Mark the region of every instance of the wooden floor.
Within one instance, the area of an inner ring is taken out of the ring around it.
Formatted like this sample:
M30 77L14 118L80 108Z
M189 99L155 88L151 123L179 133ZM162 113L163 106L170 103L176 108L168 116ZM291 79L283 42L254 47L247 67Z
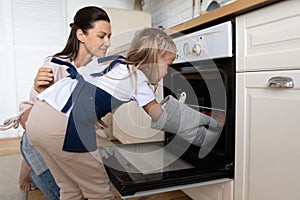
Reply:
M145 196L141 197L130 198L127 200L191 200L191 198L190 198L181 191L174 191L172 192L168 192L152 195ZM45 198L39 190L34 190L36 191L32 191L28 192L27 196L27 200L47 200L47 198ZM121 199L116 192L115 195L115 200L121 200Z
M171 192L168 192L140 197L130 198L127 200L192 200L186 194L181 191L175 191ZM20 154L19 147L20 138L9 138L7 139L0 139L0 156L4 156ZM43 195L40 190L35 190L33 191L29 191L27 194L27 200L48 200ZM102 145L107 145L108 143L104 140L97 138L97 142L101 144ZM115 200L121 200L121 199L117 193L114 188L113 189L115 196ZM18 172L16 171L16 173L20 173ZM116 143L118 142L113 142Z

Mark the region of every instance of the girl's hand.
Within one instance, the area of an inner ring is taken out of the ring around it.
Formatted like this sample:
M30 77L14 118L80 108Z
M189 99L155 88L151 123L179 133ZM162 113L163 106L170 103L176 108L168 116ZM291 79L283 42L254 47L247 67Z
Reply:
M40 68L34 80L34 89L39 93L41 92L50 86L54 83L53 73L51 68L47 68L43 67L41 68Z

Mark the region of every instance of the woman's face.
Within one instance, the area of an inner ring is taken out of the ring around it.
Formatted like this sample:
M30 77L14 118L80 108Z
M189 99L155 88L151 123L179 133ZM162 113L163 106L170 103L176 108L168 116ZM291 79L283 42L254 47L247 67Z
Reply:
M161 80L167 73L168 66L172 64L175 58L175 54L170 52L165 52L164 54L160 54L159 53L157 62L159 71L158 75L158 77L159 75L158 80Z
M98 20L93 23L94 27L93 28L88 30L86 35L85 33L82 38L80 40L83 47L84 49L85 47L86 52L92 56L101 57L105 57L108 48L110 47L111 27L109 22L102 20Z

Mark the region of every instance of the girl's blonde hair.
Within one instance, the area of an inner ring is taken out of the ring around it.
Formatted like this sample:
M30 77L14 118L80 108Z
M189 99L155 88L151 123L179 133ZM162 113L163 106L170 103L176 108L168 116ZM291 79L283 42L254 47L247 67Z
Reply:
M140 69L144 73L148 79L151 85L157 86L157 77L159 72L158 69L157 60L159 53L163 56L166 52L177 54L176 46L173 41L171 37L166 34L163 30L156 28L146 28L136 33L134 38L131 43L131 45L127 54L128 64Z

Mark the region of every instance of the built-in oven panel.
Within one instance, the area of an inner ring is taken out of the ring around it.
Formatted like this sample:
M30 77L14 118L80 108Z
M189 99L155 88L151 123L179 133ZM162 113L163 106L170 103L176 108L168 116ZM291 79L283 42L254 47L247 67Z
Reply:
M201 30L187 35L183 35L179 37L174 39L178 50L178 58L173 63L183 63L204 60L208 60L220 58L225 58L233 56L233 48L232 41L233 31L231 22L226 22L221 24Z

